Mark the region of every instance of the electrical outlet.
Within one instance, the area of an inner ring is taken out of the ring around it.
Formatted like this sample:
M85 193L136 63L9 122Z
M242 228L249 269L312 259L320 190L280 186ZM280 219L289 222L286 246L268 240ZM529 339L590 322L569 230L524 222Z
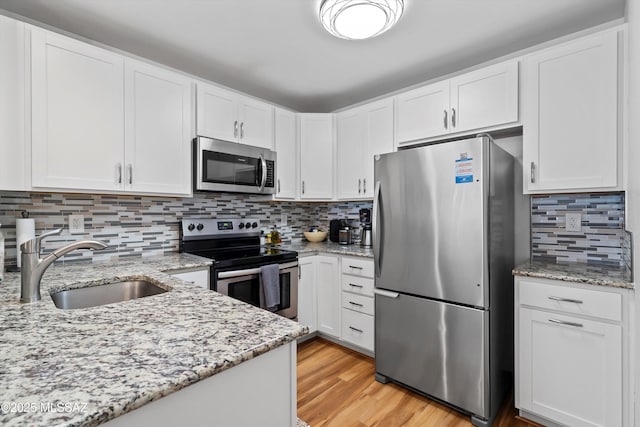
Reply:
M84 215L68 215L68 228L70 234L75 234L84 233Z
M565 229L566 231L577 232L581 231L581 213L567 213L566 216Z
M281 216L281 226L287 226L288 222L287 214L286 213L282 213Z

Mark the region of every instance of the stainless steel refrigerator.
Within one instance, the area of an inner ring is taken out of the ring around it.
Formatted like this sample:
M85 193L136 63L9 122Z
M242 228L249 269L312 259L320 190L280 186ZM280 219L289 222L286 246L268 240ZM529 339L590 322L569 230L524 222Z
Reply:
M514 160L487 136L441 143L374 157L375 188L373 214L375 273L375 345L376 379L383 383L394 381L445 403L471 415L473 424L480 426L490 425L510 384L513 360L513 285L511 270L513 266Z

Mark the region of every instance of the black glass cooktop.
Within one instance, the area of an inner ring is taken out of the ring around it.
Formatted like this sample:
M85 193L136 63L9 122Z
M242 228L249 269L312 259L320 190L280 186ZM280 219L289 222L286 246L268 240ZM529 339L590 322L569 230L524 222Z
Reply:
M227 267L246 266L250 265L256 267L261 265L291 261L295 260L298 256L298 252L285 250L275 247L252 246L248 247L221 248L211 249L202 249L189 251L189 253L214 260L214 268L219 269Z

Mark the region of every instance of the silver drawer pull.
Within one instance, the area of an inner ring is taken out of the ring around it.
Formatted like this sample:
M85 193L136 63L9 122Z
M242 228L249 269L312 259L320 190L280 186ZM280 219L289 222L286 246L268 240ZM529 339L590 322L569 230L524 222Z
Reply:
M361 285L350 283L349 282L349 286L355 287L358 288L363 288L363 286Z
M363 330L350 326L349 325L349 329L350 329L357 332L361 333L365 332Z
M583 327L583 324L572 322L563 321L551 318L552 319L548 319L549 321L550 322L563 325L575 327Z
M553 296L549 296L548 299L556 301L573 303L578 304L583 304L583 301L574 299L565 298Z
M349 264L349 268L353 269L362 270L363 270L363 267L350 265Z
M352 306L363 307L363 304L357 303L350 301L349 300L349 304L354 305Z

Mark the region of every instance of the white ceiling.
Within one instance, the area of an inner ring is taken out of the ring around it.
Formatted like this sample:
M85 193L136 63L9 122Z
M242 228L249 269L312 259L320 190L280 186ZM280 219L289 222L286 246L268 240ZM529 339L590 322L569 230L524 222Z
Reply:
M626 0L405 0L405 11L397 26L377 38L363 41L350 41L334 38L323 30L318 19L319 0L0 0L0 8L29 18L188 72L270 101L304 112L326 112L468 67L575 31L623 17Z

